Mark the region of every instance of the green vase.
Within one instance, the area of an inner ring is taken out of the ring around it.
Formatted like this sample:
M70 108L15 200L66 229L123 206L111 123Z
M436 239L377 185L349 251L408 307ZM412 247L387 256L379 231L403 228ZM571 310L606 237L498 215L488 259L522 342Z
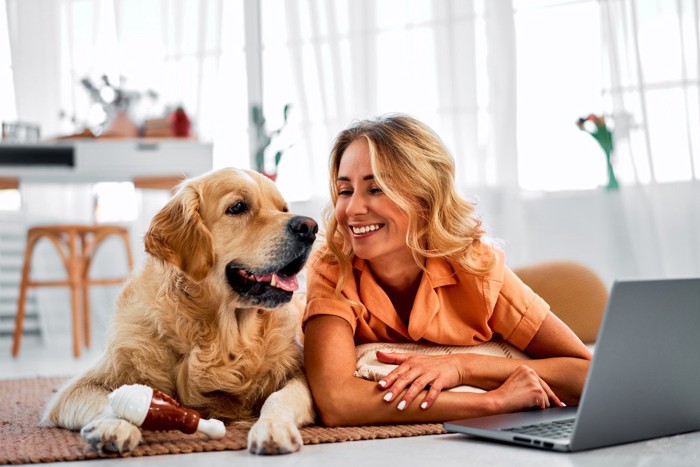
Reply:
M606 191L617 191L619 188L618 182L611 162L612 151L605 151L607 168L608 181L605 187Z

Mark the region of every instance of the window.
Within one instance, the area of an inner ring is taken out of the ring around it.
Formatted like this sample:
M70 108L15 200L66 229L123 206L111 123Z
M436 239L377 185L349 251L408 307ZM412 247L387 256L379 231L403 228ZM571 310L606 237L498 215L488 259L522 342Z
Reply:
M335 135L354 120L394 112L408 113L417 117L435 129L455 156L461 181L473 185L488 183L489 165L483 161L489 132L479 127L488 124L488 100L481 97L489 85L483 78L485 67L474 68L473 61L485 62L486 56L477 46L483 39L484 2L414 0L342 1L304 0L283 3L273 0L261 0L264 111L274 129L279 122L284 105L292 102L293 109L288 130L295 145L283 157L277 182L283 193L292 200L303 200L313 196L327 197L328 155Z
M296 109L294 125L300 143L281 168L280 185L295 191L291 197L305 199L313 193L326 193L327 155L335 134L355 119L396 112L413 114L434 128L456 158L459 182L469 189L480 186L501 186L515 183L527 190L593 189L606 182L605 157L595 141L576 127L578 117L603 111L601 72L600 10L597 0L569 1L514 1L515 11L484 1L470 2L419 0L357 2L302 0L292 3L261 0L262 10L264 95L266 114L279 116L285 103L292 102ZM503 122L511 118L518 135L505 132ZM515 76L501 76L502 70L514 69L508 60L516 60ZM510 44L507 28L514 29L515 44ZM502 92L502 85L514 87L512 92ZM504 139L516 139L518 143L500 144ZM518 175L508 179L508 171Z
M99 87L103 76L126 91L140 94L129 108L131 118L139 126L146 118L161 118L178 105L184 106L192 121L194 130L203 141L214 143L214 166L248 166L248 118L242 1L199 0L61 0L45 2L53 14L36 15L35 6L18 2L12 4L18 25L23 25L25 34L35 32L42 49L56 59L46 77L42 92L53 99L32 99L34 113L44 115L52 128L42 136L80 132L85 126L92 128L105 120L105 113L100 104L94 104L80 81L86 77ZM13 118L15 97L12 87L12 71L9 66L10 57L5 25L5 0L0 1L0 118ZM17 92L27 96L37 91L26 83L18 83ZM24 67L36 77L37 60L23 60ZM29 41L17 40L12 51L21 54ZM108 191L101 187L102 206L107 203ZM46 31L37 25L50 24ZM60 113L65 117L60 121L56 116ZM132 199L118 195L115 199ZM26 53L22 56L41 56ZM151 90L158 95L154 99Z
M621 125L616 130L616 141L619 169L626 179L646 183L700 180L700 112L698 88L699 82L698 69L699 65L697 3L681 0L674 2L655 1L635 2L618 0L601 3L606 72L603 87L606 106Z
M604 114L615 129L615 164L621 183L652 183L700 178L700 127L696 7L692 1L572 0L515 0L511 2L446 0L263 0L233 1L209 0L62 0L57 22L61 23L61 69L56 87L69 118L88 119L89 98L75 83L88 73L95 78L106 73L113 81L125 77L127 88L159 92L158 104L143 98L137 110L145 115L159 112L159 106L183 103L202 139L214 142L214 166L249 166L249 104L251 89L261 88L268 130L281 127L284 106L291 103L290 121L272 149L286 148L279 168L278 187L291 202L327 196L327 158L334 136L354 120L394 112L411 113L434 128L456 158L458 182L468 191L479 187L514 188L542 191L595 189L606 183L605 155L594 139L576 127L576 120L591 113ZM0 34L0 98L12 104L0 106L1 118L15 118L8 38ZM261 49L245 44L244 6L260 6ZM246 69L246 48L261 56L262 78ZM0 26L7 23L4 8L0 10Z
M7 19L7 12L5 0L0 0L0 121L13 121L17 118L15 101L14 96L14 85L12 72L8 24Z
M9 39L9 30L7 20L5 0L0 0L0 122L10 122L15 121L17 117L14 96L14 85L12 73L11 59ZM0 189L0 211L19 211L21 207L21 198L18 189Z
M130 222L136 220L137 216L137 198L135 189L133 183L129 182L101 182L93 185L92 189L92 193L94 201L94 219L96 223Z
M529 190L567 190L592 189L607 182L607 176L604 153L592 136L579 130L575 123L578 118L592 114L602 114L604 109L601 94L601 52L599 6L597 1L547 1L515 0L514 4L517 45L517 84L518 170L520 187Z

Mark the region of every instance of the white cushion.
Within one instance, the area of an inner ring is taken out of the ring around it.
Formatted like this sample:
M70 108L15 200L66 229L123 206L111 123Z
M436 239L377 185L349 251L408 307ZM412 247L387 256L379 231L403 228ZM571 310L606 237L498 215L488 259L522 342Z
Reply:
M500 339L496 339L482 344L471 346L447 346L410 343L375 343L363 344L356 346L356 370L354 375L371 381L378 381L387 375L399 365L387 364L377 361L376 352L380 351L388 353L405 353L425 355L466 354L470 353L517 359L529 359L530 357L519 349ZM470 386L459 386L449 390L459 392L474 392L481 393L486 391L482 389Z

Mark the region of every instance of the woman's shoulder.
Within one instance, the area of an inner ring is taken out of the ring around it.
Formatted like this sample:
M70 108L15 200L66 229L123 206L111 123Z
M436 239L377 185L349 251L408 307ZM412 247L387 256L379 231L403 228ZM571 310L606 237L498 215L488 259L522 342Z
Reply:
M445 258L455 271L459 271L462 274L479 277L486 280L491 280L502 281L506 267L506 258L505 251L500 247L496 245L488 243L482 243L479 247L478 251L472 253L469 259L469 266L465 266L463 262Z
M491 255L493 262L491 267L489 270L489 274L491 274L491 277L502 277L506 266L506 256L505 251L501 248L495 245L490 245Z
M326 279L336 281L340 275L340 271L343 266L332 250L328 246L324 241L316 246L314 248L307 263L308 276L322 276ZM355 264L355 257L349 258L351 266Z
M326 243L321 243L314 246L307 263L307 270L318 272L335 268L338 269L338 262L328 247Z

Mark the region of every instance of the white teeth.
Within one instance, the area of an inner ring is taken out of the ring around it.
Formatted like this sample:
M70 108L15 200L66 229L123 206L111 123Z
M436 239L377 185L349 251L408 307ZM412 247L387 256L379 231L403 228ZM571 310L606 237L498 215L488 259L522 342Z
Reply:
M273 274L270 283L272 287L276 287L276 276L277 275Z
M375 225L370 225L359 227L351 227L352 232L357 235L359 235L378 230L381 226L377 224L373 224Z

